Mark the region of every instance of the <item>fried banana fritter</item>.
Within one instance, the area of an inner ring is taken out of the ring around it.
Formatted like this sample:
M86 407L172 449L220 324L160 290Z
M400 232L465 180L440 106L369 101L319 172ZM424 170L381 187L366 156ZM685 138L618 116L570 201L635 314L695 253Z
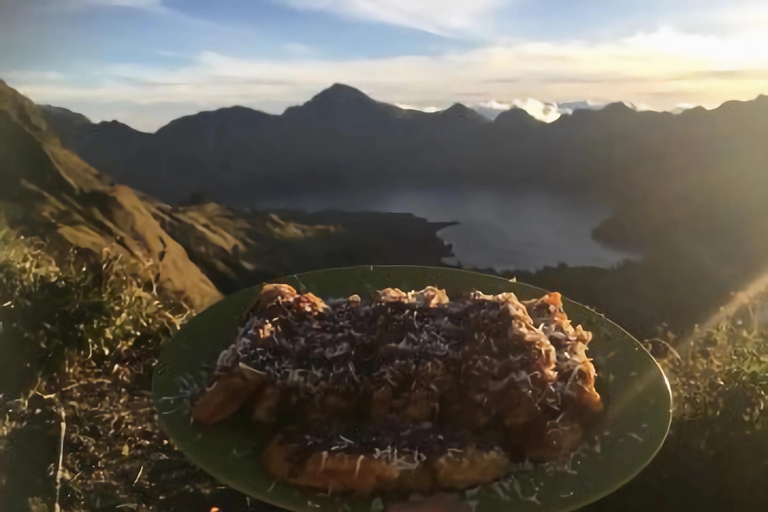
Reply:
M276 435L262 453L262 459L270 472L280 479L291 483L332 491L354 491L360 495L383 489L393 489L413 491L428 491L437 488L465 489L499 478L505 474L510 462L506 454L496 443L487 440L482 447L465 436L452 433L437 434L433 428L390 420L382 425L342 430L337 428L320 426L307 430L295 429Z
M506 473L511 462L523 460L546 461L574 452L584 440L585 427L603 407L595 386L596 370L585 353L592 334L569 322L557 292L536 300L521 302L511 293L487 296L479 292L452 302L443 291L431 286L415 293L389 288L379 291L369 303L357 295L327 304L311 293L301 294L288 285L265 285L256 303L244 319L244 326L235 343L220 356L211 385L193 402L193 420L208 424L221 421L248 405L255 421L274 426L275 436L261 455L266 466L279 480L332 492L353 491L362 494L389 489L425 491L438 488L468 488L498 479Z
M371 455L357 455L325 451L313 453L306 457L297 460L295 447L282 443L283 439L278 434L263 451L262 458L268 470L279 479L293 484L326 490L330 493L336 491L355 491L360 494L367 494L387 486L398 480L401 472L386 461L374 459Z

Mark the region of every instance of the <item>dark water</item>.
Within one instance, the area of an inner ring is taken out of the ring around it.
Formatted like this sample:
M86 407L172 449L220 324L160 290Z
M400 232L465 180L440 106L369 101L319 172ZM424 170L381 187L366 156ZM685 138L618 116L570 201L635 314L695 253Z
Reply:
M443 229L437 234L446 242L452 244L455 256L450 262L459 262L467 268L494 268L498 270L524 269L529 270L565 263L571 266L593 266L608 267L635 255L602 245L591 238L591 230L610 216L611 212L607 207L573 195L541 190L437 189L401 189L388 191L378 190L351 194L346 191L330 192L276 199L260 203L259 207L296 208L311 211L334 209L349 211L371 211L409 213L434 221L455 221L460 223Z

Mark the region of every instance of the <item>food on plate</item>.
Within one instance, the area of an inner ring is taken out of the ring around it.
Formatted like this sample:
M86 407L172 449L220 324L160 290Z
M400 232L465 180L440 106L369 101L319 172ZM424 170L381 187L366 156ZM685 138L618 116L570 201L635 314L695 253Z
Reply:
M286 284L265 285L254 305L247 313L240 333L234 343L220 355L210 385L193 400L192 415L197 423L214 424L242 411L253 421L272 426L273 437L260 456L267 468L278 480L331 492L352 491L363 494L390 489L416 491L469 488L504 477L512 462L557 460L576 451L603 406L595 387L596 371L586 352L592 334L567 320L559 293L550 293L536 300L520 302L513 293L486 295L479 292L451 301L443 290L434 287L408 292L390 288L377 292L370 302L357 295L327 303L309 292L302 294Z

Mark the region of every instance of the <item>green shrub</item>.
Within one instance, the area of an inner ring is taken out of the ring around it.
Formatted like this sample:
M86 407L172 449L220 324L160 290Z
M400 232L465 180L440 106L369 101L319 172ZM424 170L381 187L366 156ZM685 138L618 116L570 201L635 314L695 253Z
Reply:
M2 329L0 342L4 357L0 363L7 366L0 369L0 391L17 394L32 385L37 378L44 378L71 367L81 358L92 360L96 364L102 364L137 343L156 346L180 325L189 312L181 304L165 301L158 296L149 280L129 272L119 258L110 256L108 252L100 259L90 253L73 249L58 257L53 256L47 245L39 239L18 238L6 245L0 254L0 325Z
M745 310L719 327L682 338L665 333L645 342L667 374L674 397L674 414L670 433L658 455L638 477L612 495L586 508L585 512L607 512L617 510L628 512L676 512L680 510L695 510L702 512L729 510L763 512L768 502L768 489L764 484L768 446L768 434L762 427L766 417L766 395L768 391L768 332L758 319L765 297L751 298Z
M752 298L735 317L715 328L704 332L697 332L683 340L677 340L674 336L668 335L646 341L646 345L656 357L668 377L674 396L676 422L706 421L714 419L731 424L743 433L749 433L762 428L768 397L768 327L761 324L759 312L763 307L766 297L759 295Z
M130 272L118 259L106 253L100 258L73 250L60 255L40 240L18 238L5 245L0 253L0 351L0 491L0 510L27 509L30 500L47 503L49 511L54 507L58 452L62 455L60 503L68 510L97 510L131 503L135 509L150 485L148 478L161 466L192 475L183 483L171 482L175 489L160 491L169 496L190 486L211 485L211 481L186 464L159 429L150 391L152 370L160 346L191 313L182 305L159 298L151 281ZM62 422L65 430L63 450L58 449Z

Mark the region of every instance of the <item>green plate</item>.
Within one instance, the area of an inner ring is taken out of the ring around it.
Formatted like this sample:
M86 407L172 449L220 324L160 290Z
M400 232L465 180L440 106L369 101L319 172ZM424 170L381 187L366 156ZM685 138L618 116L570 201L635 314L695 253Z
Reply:
M515 472L501 484L489 485L460 494L478 512L514 511L563 512L579 508L609 494L634 477L658 452L667 434L671 419L671 394L665 375L647 351L625 331L599 314L579 304L565 300L565 310L574 325L580 324L595 334L588 353L595 361L599 374L597 388L608 405L599 440L599 448L574 457L570 470L552 472L540 467ZM204 383L220 352L235 340L240 316L258 293L259 287L243 290L212 306L192 319L165 348L154 374L153 393L162 425L179 448L194 462L223 483L263 501L294 511L316 511L376 512L381 509L381 501L344 495L330 496L276 482L260 463L260 452L267 436L250 422L232 420L208 428L191 423L189 404L180 396L190 381ZM432 285L446 289L450 298L475 289L488 293L514 292L520 299L538 298L546 292L541 289L491 276L453 269L405 266L366 266L318 271L275 280L293 286L302 292L309 291L325 299L342 298L356 293L364 297L379 289L394 287L410 290Z

